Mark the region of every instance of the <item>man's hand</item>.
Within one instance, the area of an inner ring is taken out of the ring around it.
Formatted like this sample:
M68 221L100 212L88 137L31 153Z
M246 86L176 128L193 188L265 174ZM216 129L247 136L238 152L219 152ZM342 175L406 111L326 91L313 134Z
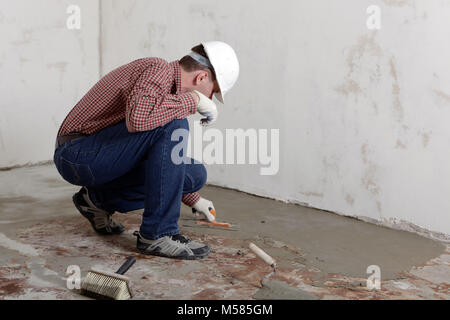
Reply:
M193 94L193 95L197 95L199 100L198 105L198 112L202 115L206 117L206 118L201 119L201 124L204 126L210 125L216 121L218 117L218 113L216 105L213 101L198 91L194 89Z
M197 106L198 106L199 102L200 102L200 98L198 94L193 91L191 92L190 92L195 101Z
M215 209L212 202L208 200L201 197L198 201L193 207L193 213L197 215L200 214L204 215L206 219L210 222L212 222L216 220L215 211ZM215 213L213 215L212 211L213 212Z

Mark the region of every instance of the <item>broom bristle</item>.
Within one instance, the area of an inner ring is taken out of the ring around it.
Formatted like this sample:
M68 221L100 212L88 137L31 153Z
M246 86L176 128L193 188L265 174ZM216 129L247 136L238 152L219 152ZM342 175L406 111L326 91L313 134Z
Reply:
M127 277L118 274L114 274L95 270L90 270L87 275L82 284L81 289L81 294L98 299L103 299L126 300L132 298L132 292L131 292L128 284L129 280Z

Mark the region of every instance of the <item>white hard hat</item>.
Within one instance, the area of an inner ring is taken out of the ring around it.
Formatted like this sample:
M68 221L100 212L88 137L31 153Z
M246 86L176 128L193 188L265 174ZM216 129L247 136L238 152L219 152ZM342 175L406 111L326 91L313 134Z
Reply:
M237 57L233 48L224 42L215 41L201 43L214 69L220 92L215 93L215 97L222 103L224 103L224 96L233 86L236 82L239 76L239 63Z

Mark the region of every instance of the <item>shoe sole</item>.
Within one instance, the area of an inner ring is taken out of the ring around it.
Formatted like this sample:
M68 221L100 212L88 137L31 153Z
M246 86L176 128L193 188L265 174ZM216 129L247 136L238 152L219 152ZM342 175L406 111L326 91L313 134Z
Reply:
M142 254L146 255L150 255L168 258L182 260L199 260L204 258L208 256L210 252L210 249L206 254L199 256L201 255L194 256L185 256L181 257L177 256L170 256L157 252L151 253L144 250L138 249L138 251Z
M73 195L72 199L75 206L82 216L86 218L88 220L95 232L101 235L118 235L124 232L125 230L120 231L122 232L116 233L102 232L97 230L95 227L95 225L92 221L91 223L90 217L88 217L86 213L84 213L80 206L77 203L76 198L78 193L77 193Z

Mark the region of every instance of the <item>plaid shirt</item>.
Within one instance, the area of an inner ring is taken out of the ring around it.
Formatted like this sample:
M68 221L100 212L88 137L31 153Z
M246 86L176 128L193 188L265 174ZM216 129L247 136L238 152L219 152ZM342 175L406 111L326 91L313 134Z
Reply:
M168 62L159 58L142 58L120 67L107 74L81 99L69 113L63 122L58 132L58 136L74 132L90 135L119 122L125 120L129 132L148 131L164 125L175 119L183 119L197 111L196 102L190 93L179 93L181 86L181 73L178 61ZM183 194L183 203L192 207L200 198L199 193Z

